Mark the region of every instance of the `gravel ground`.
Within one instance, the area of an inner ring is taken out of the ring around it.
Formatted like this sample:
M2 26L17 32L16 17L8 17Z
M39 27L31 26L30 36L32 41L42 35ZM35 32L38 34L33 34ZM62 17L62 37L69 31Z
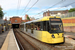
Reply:
M64 32L65 35L71 35L75 36L75 33L69 32Z
M9 31L10 30L3 32L5 33L0 34L0 48L1 48L4 42L7 35Z

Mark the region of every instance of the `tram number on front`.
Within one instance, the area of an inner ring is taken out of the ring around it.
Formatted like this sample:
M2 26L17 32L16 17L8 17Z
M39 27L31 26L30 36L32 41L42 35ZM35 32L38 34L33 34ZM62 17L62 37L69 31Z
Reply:
M60 19L51 19L51 21L60 21Z

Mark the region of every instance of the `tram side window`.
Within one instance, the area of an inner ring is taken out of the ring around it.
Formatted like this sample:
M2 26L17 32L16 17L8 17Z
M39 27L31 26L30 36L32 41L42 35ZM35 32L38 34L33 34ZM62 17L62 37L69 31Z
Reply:
M49 21L44 21L42 22L41 23L41 29L44 31L49 31L49 27L50 29L49 25Z
M34 25L35 24L31 23L31 29L34 29Z
M28 28L28 23L27 25L27 30Z
M46 31L46 21L44 21L43 24L43 30Z
M27 29L27 25L26 23L26 27Z
M37 30L37 27L35 22L34 25L34 30Z
M40 22L36 22L35 24L34 22L34 29L36 30L40 30L41 29L40 26Z
M49 33L50 29L49 20L48 22L47 20L46 25L46 31L48 31Z
M30 29L30 24L27 24L27 29Z

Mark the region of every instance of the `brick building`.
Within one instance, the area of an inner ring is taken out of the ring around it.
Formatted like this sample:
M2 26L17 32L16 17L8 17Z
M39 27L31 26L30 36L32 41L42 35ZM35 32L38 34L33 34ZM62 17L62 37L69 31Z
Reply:
M43 13L43 17L46 16L60 16L65 14L68 13L68 10L64 10L56 11L48 11L50 10L47 11Z
M30 21L35 20L34 16L33 18L28 16L27 13L25 16L25 20L22 20L22 22L26 22ZM27 18L28 17L31 19L29 21Z
M10 17L11 24L21 23L22 22L22 18L18 17L12 17L11 19Z
M28 17L27 13L25 16L25 20L22 20L22 24L23 22L27 22L31 20L27 20L27 15Z
M22 23L22 18L18 17L19 16L15 16L11 18L10 19L12 26L12 28L19 28L20 27L20 23Z
M25 20L22 20L22 18L15 16L11 18L10 17L11 24L17 24L18 23L19 24L25 22L32 21L30 20L34 20L36 19L29 17L26 13L25 18ZM30 19L29 21L27 18L28 16Z
M25 20L27 20L27 15L28 17L27 13L25 16Z

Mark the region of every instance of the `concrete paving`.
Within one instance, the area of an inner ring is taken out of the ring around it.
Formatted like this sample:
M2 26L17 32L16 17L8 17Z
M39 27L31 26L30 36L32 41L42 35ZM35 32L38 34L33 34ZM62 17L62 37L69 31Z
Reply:
M14 40L14 35L12 29L11 29L9 33L10 33L9 40L8 50L18 50L15 39Z
M1 48L4 42L7 35L9 31L10 30L6 31L5 32L0 34L0 48Z
M11 29L8 34L2 46L1 50L19 50L19 48L15 39L14 34L12 29Z

